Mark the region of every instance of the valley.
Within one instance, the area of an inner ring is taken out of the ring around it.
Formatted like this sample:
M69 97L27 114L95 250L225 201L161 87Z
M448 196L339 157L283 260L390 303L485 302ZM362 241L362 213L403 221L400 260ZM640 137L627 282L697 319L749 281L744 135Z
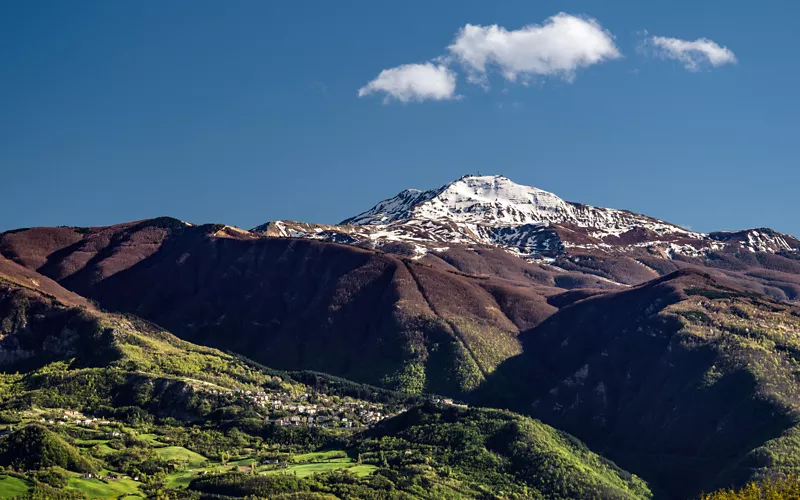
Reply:
M43 227L0 232L0 467L0 496L42 498L223 498L252 496L270 498L617 498L694 499L706 492L800 474L800 241L765 228L723 233L697 233L647 216L567 202L550 193L516 184L501 176L468 176L431 191L407 191L337 225L273 221L248 231L221 224L191 224L168 216L105 227Z

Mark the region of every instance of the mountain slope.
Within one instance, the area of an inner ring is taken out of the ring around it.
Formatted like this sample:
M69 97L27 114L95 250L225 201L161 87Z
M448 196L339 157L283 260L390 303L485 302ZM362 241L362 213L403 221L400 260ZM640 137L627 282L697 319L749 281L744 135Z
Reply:
M404 407L418 404L420 399L334 379L321 374L289 374L277 372L206 347L191 344L139 319L60 303L55 295L71 296L65 291L50 295L16 283L0 271L0 300L21 295L25 299L3 309L0 318L4 325L0 347L4 353L23 343L29 347L24 374L19 374L19 356L0 356L0 417L15 424L0 433L0 465L18 468L13 477L42 497L52 498L60 491L39 483L54 475L62 475L68 492L88 491L94 497L118 497L120 490L154 496L179 495L175 488L239 495L261 492L273 482L282 489L265 494L307 491L306 484L292 476L272 476L283 470L269 464L295 453L312 451L322 446L346 446L339 461L326 464L339 471L314 477L314 491L324 488L342 494L342 480L354 498L377 498L392 491L406 498L431 498L440 493L452 498L481 498L498 488L518 497L639 499L652 496L646 484L588 450L578 441L539 422L507 412L428 404L403 413ZM388 417L384 426L367 429L372 414L357 409L366 407ZM237 473L241 466L227 466L229 458L263 469L258 475ZM346 474L351 465L347 453L359 455L353 470L367 470L361 477ZM328 423L349 421L358 425L330 428ZM292 414L303 424L282 425ZM307 415L317 415L324 424L316 427ZM403 439L411 439L401 450L391 448ZM103 481L82 474L103 474ZM0 492L9 479L0 476ZM6 318L22 319L7 324Z
M702 491L775 474L796 474L800 415L800 310L785 301L800 299L800 241L767 229L701 235L640 215L572 204L535 189L514 186L506 179L471 177L429 192L410 191L350 221L357 224L325 226L277 221L251 232L217 224L197 226L166 217L99 228L37 228L0 233L0 268L8 276L0 281L0 312L3 316L0 361L21 370L53 369L28 380L48 381L43 392L52 399L52 387L64 387L70 404L130 405L141 379L130 374L119 377L124 365L160 374L147 390L150 413L170 412L157 401L180 402L182 417L209 414L185 403L188 389L199 387L191 372L206 373L219 362L226 368L221 378L230 382L241 360L176 340L154 342L149 330L127 316L99 314L85 296L107 310L132 313L172 330L185 340L246 355L260 362L285 370L316 370L412 394L431 392L528 414L575 435L675 498L689 498ZM205 360L175 368L160 352L187 357ZM27 388L11 400L21 408L42 394ZM59 355L87 371L60 373ZM92 400L91 383L103 396Z
M453 252L462 252L477 247L494 247L525 259L550 264L552 269L576 271L625 285L635 285L689 265L712 268L717 274L726 274L744 288L785 300L800 300L800 240L769 229L754 229L732 232L697 233L657 219L627 211L596 207L565 201L546 191L517 184L503 176L466 176L439 188L428 191L407 190L336 226L281 221L271 222L254 228L253 232L273 237L302 237L380 249L433 263Z
M447 405L427 404L413 408L354 437L352 450L364 463L381 464L372 477L361 481L345 474L327 475L323 473L312 477L230 474L201 477L190 482L189 489L212 495L288 499L292 498L415 499L476 499L497 498L520 499L628 499L651 498L652 494L645 483L591 452L574 438L531 419L500 410L459 408Z
M408 467L418 463L422 457L410 455L405 450L425 449L429 462L438 462L474 477L485 477L492 485L491 493L520 494L524 498L572 499L577 498L649 498L651 494L646 484L593 453L572 437L534 420L506 411L479 408L439 407L429 405L414 408L367 431L368 438L359 445L364 454L383 453L389 463ZM512 477L528 487L518 493L508 481Z
M522 334L524 353L502 364L476 398L486 404L500 405L528 413L576 435L623 466L663 487L677 498L686 498L716 487L741 484L752 478L776 473L793 474L800 472L796 460L800 413L800 309L740 290L697 271L682 271L626 291L593 296L568 305L535 328Z
M95 300L107 309L131 312L169 328L188 340L242 353L268 365L286 369L312 369L411 392L424 391L456 395L476 387L497 364L520 350L516 336L522 328L530 328L557 309L547 302L547 296L565 291L555 283L573 275L573 285L584 283L579 273L557 273L517 260L523 267L502 278L475 278L460 272L446 261L428 265L381 252L307 240L263 238L217 225L193 226L167 218L85 230L76 237L64 237L65 228L40 228L0 235L0 251L17 262L30 264L65 286ZM591 278L586 283L603 286Z
M0 279L7 284L12 284L24 288L37 291L62 303L70 306L79 307L92 308L91 304L83 297L67 290L54 281L38 273L7 259L0 254Z

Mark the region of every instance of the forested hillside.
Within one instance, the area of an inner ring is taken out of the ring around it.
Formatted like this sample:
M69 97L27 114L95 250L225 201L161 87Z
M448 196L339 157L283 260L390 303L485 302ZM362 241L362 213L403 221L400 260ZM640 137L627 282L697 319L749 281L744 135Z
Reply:
M516 409L572 433L628 469L657 484L677 498L689 498L702 492L776 474L797 475L800 471L798 438L800 427L800 308L741 290L696 271L683 271L626 291L590 297L566 306L539 326L521 335L524 353L505 362L475 397L475 401Z
M648 485L588 450L576 439L539 422L500 410L466 409L444 400L430 404L423 398L366 386L315 372L278 372L250 361L178 339L162 329L137 317L101 312L87 303L69 305L58 299L72 295L48 283L51 294L40 291L28 275L14 276L7 272L0 282L0 306L3 312L0 375L0 463L7 471L0 479L0 491L41 498L115 498L120 495L199 499L205 493L239 496L256 495L269 498L334 495L340 498L511 498L650 498Z

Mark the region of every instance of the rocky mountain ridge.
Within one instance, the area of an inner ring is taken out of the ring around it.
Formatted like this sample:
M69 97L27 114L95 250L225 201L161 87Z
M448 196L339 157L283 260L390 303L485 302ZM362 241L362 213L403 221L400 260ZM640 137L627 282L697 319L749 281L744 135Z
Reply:
M753 229L731 232L698 233L664 221L629 211L597 207L566 201L547 191L518 184L501 175L488 176L466 176L438 188L427 191L408 189L337 225L326 225L288 221L272 221L254 228L253 232L275 237L300 237L380 248L397 243L409 244L418 259L430 252L441 252L450 244L473 244L497 246L526 259L548 262L564 253L583 253L630 255L650 254L670 259L676 256L701 257L717 251L739 252L800 252L800 240L769 229Z

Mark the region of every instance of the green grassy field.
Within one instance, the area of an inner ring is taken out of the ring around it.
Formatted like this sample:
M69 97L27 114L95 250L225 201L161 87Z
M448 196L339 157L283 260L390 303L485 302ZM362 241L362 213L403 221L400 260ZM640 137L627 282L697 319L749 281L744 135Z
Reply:
M313 474L345 469L360 476L368 476L378 468L376 466L359 464L343 450L328 450L330 451L308 453L293 456L290 461L294 463L285 469L271 470L266 473L284 473L293 474L299 477L305 477Z
M8 499L23 495L29 490L30 486L28 482L18 478L10 476L4 476L0 481L0 499Z
M228 465L243 466L249 466L252 464L253 460L252 458L243 458L245 459L233 460L227 462Z
M108 439L75 439L74 442L77 446L88 447L98 444L104 444L108 442Z
M348 458L347 454L342 450L328 450L330 451L317 452L295 455L291 458L291 462L317 462L329 460L337 458Z
M205 457L197 453L191 451L183 447L177 446L165 446L167 447L155 448L154 451L158 457L167 460L187 461L188 468L196 468L203 467L208 461Z
M170 488L185 488L202 472L213 474L223 473L241 466L250 467L254 461L252 457L231 461L225 466L202 455L181 446L168 446L155 434L142 433L137 435L138 439L146 442L153 446L153 451L160 459L185 463L186 468L166 475L166 486ZM289 467L276 470L262 463L257 470L259 474L281 472L306 477L314 474L346 469L360 476L368 476L378 467L356 463L355 456L350 456L343 450L328 450L291 456ZM94 478L86 479L74 474L66 488L83 492L90 498L112 499L125 498L142 498L139 483L130 479L110 480L106 481ZM0 480L0 499L17 497L25 494L32 486L29 482L10 476L6 476ZM98 432L93 436L91 435L74 440L75 445L85 450L92 448L98 449L104 455L115 452L108 444L110 440L104 439L105 433ZM255 451L249 448L238 450L244 454ZM100 474L107 475L112 471L102 470Z
M304 477L323 472L346 469L360 476L368 476L378 467L359 464L342 450L323 451L296 455L290 459L292 463L288 468L264 471L261 466L258 473L269 473L282 472ZM204 456L179 446L161 446L153 450L161 459L170 460L185 461L188 469L175 472L167 476L167 488L185 488L202 470L211 473L220 473L237 466L251 466L252 459L233 460L226 466L210 461ZM142 494L138 488L139 483L129 479L122 479L114 481L105 481L98 479L85 479L76 475L70 479L68 488L82 492L91 498L113 499L122 498L143 498ZM8 476L0 481L0 498L14 498L28 491L30 484L23 480ZM112 452L104 440L78 440L80 445L87 448L98 444ZM154 435L149 435L149 442L157 442Z
M156 447L161 446L167 446L167 444L160 441L159 442L160 436L150 433L143 433L137 435L137 439L151 444Z
M287 473L303 477L318 473L346 469L360 476L370 475L377 467L370 465L362 465L358 464L342 450L333 450L329 451L309 453L293 456L291 461L295 463L284 469L266 470L264 466L257 468L258 474L269 473ZM186 488L201 470L212 474L225 472L239 466L249 466L254 462L251 458L232 461L226 466L216 463L211 463L204 467L207 462L204 457L181 447L156 448L156 453L163 458L170 459L189 460L188 469L167 475L167 486L173 488Z
M117 451L107 445L108 441L104 439L102 440L98 439L90 440L76 439L75 442L76 445L81 448L92 448L97 446L101 454L105 455Z
M84 493L91 498L106 499L115 499L123 495L139 498L144 498L138 488L138 483L132 480L127 480L123 479L114 481L102 481L98 479L87 479L76 477L72 477L69 482L68 488L80 491Z
M378 468L372 465L359 465L351 461L346 461L342 459L337 460L293 465L285 469L273 471L269 473L282 472L289 474L293 474L299 477L304 477L319 473L345 469L351 472L355 473L359 476L368 476Z
M196 477L197 471L182 471L170 474L167 477L167 487L172 488L184 488L188 487L189 483Z
M101 453L105 455L106 454L112 453L116 451L105 443L103 443L99 445L99 449Z

